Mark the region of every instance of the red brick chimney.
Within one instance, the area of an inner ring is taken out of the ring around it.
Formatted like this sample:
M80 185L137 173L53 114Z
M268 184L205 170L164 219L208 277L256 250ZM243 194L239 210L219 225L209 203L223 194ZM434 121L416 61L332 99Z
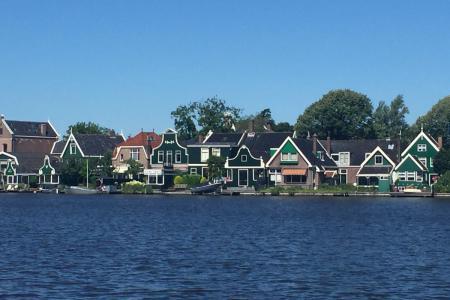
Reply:
M437 142L438 144L438 148L441 149L442 149L443 145L443 137L441 136L439 136Z

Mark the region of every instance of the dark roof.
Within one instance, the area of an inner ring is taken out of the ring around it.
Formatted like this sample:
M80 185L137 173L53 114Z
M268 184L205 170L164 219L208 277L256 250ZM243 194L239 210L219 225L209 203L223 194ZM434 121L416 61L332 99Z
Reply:
M250 151L253 156L257 158L262 157L265 163L270 159L270 148L278 148L284 141L288 136L292 137L293 133L291 132L259 132L257 133L247 133L243 143Z
M363 175L382 174L390 174L391 170L392 172L393 167L389 166L365 166L359 170L359 175Z
M395 163L399 160L397 159L398 153L398 144L397 140L366 139L360 140L331 140L331 153L346 152L350 152L350 165L361 165L365 158L366 153L372 153L378 145ZM326 147L327 140L321 140L321 143Z
M123 136L119 135L113 135L91 134L74 134L74 136L81 149L86 156L102 156L108 152L112 152L117 145L124 141Z
M294 138L293 141L306 157L311 164L314 165L321 167L336 167L336 163L327 155L326 148L322 147L321 143L317 142L316 149L318 151L322 151L323 153L323 160L319 159L313 151L313 140L311 139L299 138Z
M212 143L221 144L228 144L236 146L239 142L241 140L242 136L245 133L214 133L203 143L206 144L214 144Z
M62 140L55 142L51 153L52 154L62 154L63 151L66 143L66 140Z
M16 173L21 174L38 174L39 170L44 164L45 153L32 153L27 152L23 153L10 153L17 158L18 162L18 166L16 166ZM58 171L60 165L60 161L58 157L53 155L49 155L50 160L50 164Z
M4 120L12 131L14 135L28 136L39 137L57 137L57 133L53 129L49 122L40 122L24 121ZM41 125L45 125L46 132L43 134L41 131Z

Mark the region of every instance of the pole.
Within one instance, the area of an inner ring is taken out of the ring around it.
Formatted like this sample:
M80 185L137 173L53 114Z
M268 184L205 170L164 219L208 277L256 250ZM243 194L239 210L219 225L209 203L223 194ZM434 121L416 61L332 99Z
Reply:
M86 160L87 164L86 177L87 175L86 182L86 188L89 188L88 183L89 185L89 159Z

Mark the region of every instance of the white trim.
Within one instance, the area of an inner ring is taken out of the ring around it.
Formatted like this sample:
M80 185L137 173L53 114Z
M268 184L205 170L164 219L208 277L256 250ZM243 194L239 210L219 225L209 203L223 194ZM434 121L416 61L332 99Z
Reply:
M408 159L406 158L410 158L421 170L422 171L427 171L427 169L424 169L422 165L418 164L415 158L409 153L408 153L395 168L394 170L397 171L400 166Z
M266 164L266 167L270 167L269 166L275 158L280 152L281 150L288 141L290 141L293 145L297 151L307 163L309 168L313 166L303 153L298 147L294 141L289 135L277 150L272 156Z
M432 141L422 130L416 137L408 146L402 153L401 156L402 156L406 155L412 146L418 141L420 137L424 137L434 148L435 150L439 152L440 150L437 145L436 145L434 141Z
M56 170L55 169L51 164L50 159L48 155L45 155L44 159L44 163L41 167L40 169L39 167L38 174L41 175L42 175L42 173L41 169L45 166L46 162L47 161L48 161L48 165L51 169L52 170L51 172L51 176L56 174Z
M239 146L243 140L247 133L247 130L245 130L242 134L240 139L239 140L237 144Z
M9 157L10 159L14 160L15 164L18 165L19 165L17 157L9 153L2 151L1 150L0 155L5 155Z
M14 135L13 131L11 129L7 123L6 119L2 119L2 121L5 126L11 135Z
M237 183L238 187L248 187L249 185L249 174L248 169L238 169L238 179ZM245 185L240 185L240 171L245 171L247 174L247 184Z
M213 132L212 130L209 130L203 142L202 143L202 144L206 143L208 139L212 136Z
M74 141L76 144L81 153L83 158L85 157L83 150L82 150L72 132L69 136L69 138L67 140L64 148L60 155L61 158L63 158L63 156L67 148L69 143L72 141ZM93 155L92 157L94 157Z
M56 129L53 125L49 119L47 122L53 130L59 139L60 135Z
M225 144L190 144L185 147L189 148L207 148L205 147L212 148L222 148L231 147L231 143L227 145Z
M396 165L382 149L378 146L377 146L365 160L361 164L361 169L379 150L384 157L391 165L394 168ZM379 164L378 166L380 166Z
M165 133L164 132L161 136L161 142L159 145L152 149L152 153L150 156L150 162L152 162L152 159L156 149L159 149L164 143L164 139L166 134L174 134L175 136L175 143L181 148L185 150L185 155L187 156L187 160L186 164L188 164L189 160L189 156L187 147L184 147L179 144L178 139L178 135L176 131L170 128L168 128Z
M200 163L198 164L189 164L189 167L200 167L207 166L207 164L205 163Z
M146 150L145 147L146 146L141 145L139 146L117 146L115 150L116 150L116 154L114 158L111 159L116 160L117 160L119 154L122 149L137 148L142 148L144 152L146 160L147 158L148 160L148 155ZM130 156L131 158L131 155Z
M249 156L255 160L260 160L261 163L260 166L246 166L244 167L247 168L265 168L264 162L262 158L263 157L258 158L254 157L251 153L250 149L244 145L240 147L235 157L231 158L227 157L225 164L225 168L241 168L245 166L239 166L231 167L229 165L229 161L231 160L235 160L239 157L242 150L245 149L248 151Z

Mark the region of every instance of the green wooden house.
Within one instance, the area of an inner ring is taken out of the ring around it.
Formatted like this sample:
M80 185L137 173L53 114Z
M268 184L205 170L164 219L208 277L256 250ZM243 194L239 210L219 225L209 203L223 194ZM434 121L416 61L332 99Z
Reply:
M442 138L439 138L438 141L434 140L431 136L425 133L422 128L420 132L416 137L401 154L401 160L395 169L394 181L399 190L402 190L406 188L413 188L426 190L430 189L430 185L433 184L437 174L434 169L433 162L434 158L442 146Z
M147 183L154 186L169 187L173 185L174 176L179 173L186 173L188 170L189 155L186 145L178 140L178 135L176 131L172 129L169 129L161 135L161 143L153 149L153 151L150 157L151 168L145 171L144 175L147 175L148 181Z
M359 186L368 186L377 187L380 192L389 192L392 181L392 174L396 165L396 160L397 154L395 151L386 149L384 151L381 147L377 146L365 159L357 173L358 183Z
M236 152L234 156L228 157L225 164L225 168L227 172L227 185L231 187L240 187L242 188L255 187L262 184L265 184L265 164L262 156L258 157L253 156L250 150L246 145L242 145Z

